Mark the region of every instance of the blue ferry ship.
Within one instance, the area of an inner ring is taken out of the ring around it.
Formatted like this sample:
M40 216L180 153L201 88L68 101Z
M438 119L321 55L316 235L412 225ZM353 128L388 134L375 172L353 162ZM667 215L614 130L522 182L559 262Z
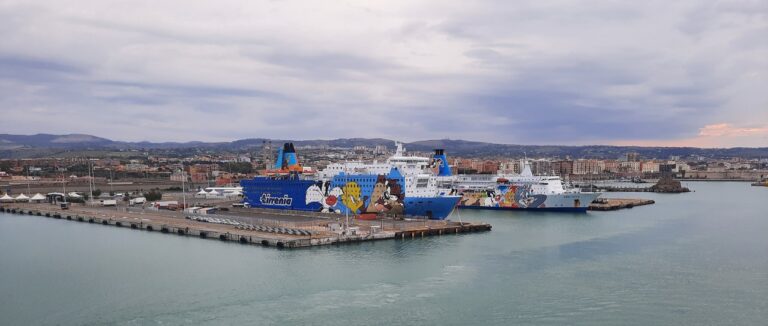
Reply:
M329 178L319 179L305 175L299 163L292 143L286 143L279 151L275 171L270 171L269 176L262 176L239 182L243 188L244 200L250 207L324 212L355 215L362 218L371 218L384 214L391 216L415 216L441 220L447 218L458 204L459 196L439 194L412 196L406 196L406 186L412 177L403 175L398 167L394 165L385 173L351 173L340 171Z

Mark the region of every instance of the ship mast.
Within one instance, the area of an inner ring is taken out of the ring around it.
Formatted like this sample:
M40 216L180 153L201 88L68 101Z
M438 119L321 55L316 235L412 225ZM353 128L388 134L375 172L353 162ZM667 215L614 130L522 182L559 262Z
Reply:
M346 207L345 212L345 226L344 230L346 235L348 235L349 223L349 207ZM348 188L347 186L349 177L348 174L347 167L345 164L344 168L345 180L345 184L344 188ZM349 194L344 193L344 196L347 196Z

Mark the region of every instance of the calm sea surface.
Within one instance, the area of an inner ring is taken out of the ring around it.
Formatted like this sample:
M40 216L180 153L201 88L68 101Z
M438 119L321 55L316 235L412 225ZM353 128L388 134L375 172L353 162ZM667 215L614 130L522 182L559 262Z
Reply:
M611 197L653 198L657 204L622 211L579 214L461 211L462 219L490 222L494 230L488 233L388 241L297 250L280 250L28 216L0 214L0 325L220 325L224 324L269 325L304 324L321 325L392 324L453 325L567 324L590 325L765 325L768 320L768 189L743 183L687 183L694 193L674 195L636 193L607 194Z

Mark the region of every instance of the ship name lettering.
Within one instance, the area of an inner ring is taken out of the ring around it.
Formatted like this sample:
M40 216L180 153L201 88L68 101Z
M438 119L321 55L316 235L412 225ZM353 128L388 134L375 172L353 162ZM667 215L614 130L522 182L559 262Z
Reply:
M261 195L260 200L261 204L265 205L282 206L291 206L293 198L289 197L287 194L282 196L283 197L272 197L271 194L266 194L266 193Z

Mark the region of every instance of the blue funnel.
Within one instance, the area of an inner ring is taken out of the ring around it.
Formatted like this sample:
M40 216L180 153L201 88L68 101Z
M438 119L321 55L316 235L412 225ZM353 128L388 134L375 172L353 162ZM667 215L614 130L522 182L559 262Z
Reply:
M277 160L276 161L275 168L279 170L297 169L301 168L298 161L293 143L285 143L283 147L278 150Z
M432 166L437 169L438 176L452 176L451 170L448 164L447 158L445 154L443 149L435 149L435 154L433 155Z
M274 168L278 170L284 169L283 168L283 162L284 162L283 158L284 154L283 156L284 149L279 147L276 160Z

